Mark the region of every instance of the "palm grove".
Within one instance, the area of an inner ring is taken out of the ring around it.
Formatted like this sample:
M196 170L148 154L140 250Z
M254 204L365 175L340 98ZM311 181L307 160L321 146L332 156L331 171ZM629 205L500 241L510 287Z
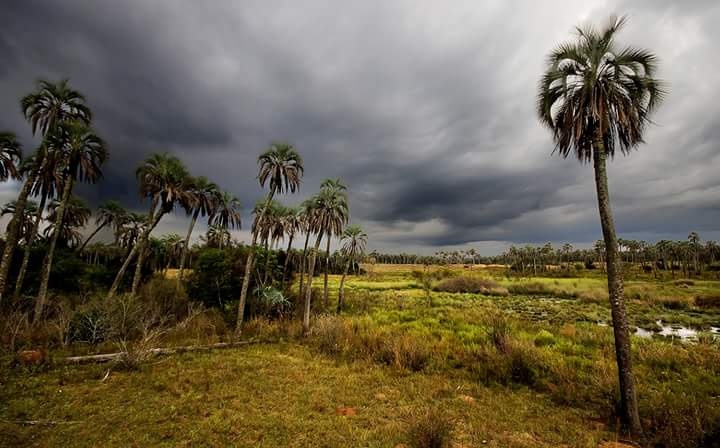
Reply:
M0 175L3 181L11 179L21 182L18 198L2 207L2 214L10 217L5 236L0 272L0 305L6 310L24 308L36 324L49 316L50 285L71 290L86 288L96 291L106 287L105 300L111 300L118 293L137 295L143 283L153 272L173 267L177 269L176 288L181 290L196 277L204 275L191 267L193 262L202 263L205 249L217 256L217 251L231 253L235 265L243 264L244 277L222 280L240 287L223 289L224 294L214 304L236 305L236 333L240 335L249 294L256 299L280 296L279 303L287 305L294 273L301 271L299 297L303 297L303 325L309 332L314 278L320 263L324 269L323 304L328 308L328 274L359 263L364 251L367 236L356 226L348 226L349 210L346 187L340 179L328 179L322 183L320 191L294 208L277 202L278 196L299 191L304 169L302 159L293 146L286 143L273 143L259 157L259 185L268 189L266 197L255 206L251 245L247 246L232 241L230 231L241 227L241 206L238 199L204 176L192 176L179 158L167 153L152 154L136 170L140 196L150 204L146 213L130 212L114 199L100 205L95 212L95 229L84 239L80 230L87 226L93 214L83 200L72 194L77 182L95 183L101 178L103 165L108 156L107 145L92 129L92 113L84 96L64 82L39 81L36 91L21 100L23 114L42 143L30 154L23 157L21 146L12 132L0 133ZM184 212L190 219L185 236L172 234L156 238L151 235L165 215L177 211ZM209 227L200 244L190 247L191 237L198 220L204 220ZM104 228L113 236L109 243L93 242ZM302 253L292 248L292 242L301 236L306 237ZM334 238L339 240L341 249L330 257L330 242ZM319 264L318 254L324 241L326 252ZM288 241L285 250L275 250L280 241ZM39 264L40 273L27 273ZM227 294L237 290L235 300ZM61 266L52 266L58 256ZM341 293L337 311L342 311ZM75 276L68 277L67 265ZM314 245L307 244L314 235Z

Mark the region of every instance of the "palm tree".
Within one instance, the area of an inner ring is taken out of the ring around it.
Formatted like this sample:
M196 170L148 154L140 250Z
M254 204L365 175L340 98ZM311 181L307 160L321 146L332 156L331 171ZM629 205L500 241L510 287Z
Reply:
M33 219L37 211L37 204L33 201L28 201L26 205L20 225L20 235L26 245L30 241L33 228ZM5 204L0 210L0 216L10 215L14 215L17 208L17 201L13 200Z
M117 200L110 200L99 206L96 219L96 228L86 239L76 252L81 253L90 241L104 228L109 226L114 229L115 239L116 243L119 238L118 236L121 228L127 218L127 212Z
M15 134L8 132L0 132L0 182L4 182L11 178L15 179L19 179L20 175L18 167L22 158L22 153L21 146L17 140Z
M219 187L204 176L201 176L190 180L190 186L189 197L185 207L188 214L192 216L189 228L181 250L180 259L179 270L177 278L178 286L182 280L184 268L191 236L198 217L199 216L212 216L215 212L219 200L220 192Z
M331 232L327 232L325 260L324 282L323 293L323 302L325 307L329 306L328 283L328 279L330 264L330 245L332 236L340 236L342 233L342 226L341 226ZM347 194L346 192L347 188L339 177L335 179L325 179L321 184L321 189L328 189L336 194L345 196L345 200L347 203Z
M82 239L82 236L78 229L83 228L91 216L92 212L85 202L81 199L75 196L71 196L65 206L64 217L59 232L58 242L62 242L66 246L79 245ZM61 204L58 200L54 200L48 207L49 212L47 219L50 224L44 229L44 233L47 238L51 238L56 229L57 221L57 214Z
M344 304L344 285L346 277L350 268L356 261L361 259L364 254L367 243L367 234L363 232L359 225L349 225L342 234L341 239L343 243L341 250L343 254L347 259L346 266L340 282L338 303L337 308L337 313L341 314Z
M91 111L85 104L85 97L78 92L69 88L67 79L55 84L41 80L38 84L36 91L24 97L21 101L21 106L25 116L31 123L33 136L39 129L44 138L62 122L78 120L89 125L91 118ZM3 296L14 251L17 245L19 227L17 224L22 218L27 201L38 173L43 171L46 161L44 156L37 164L39 170L32 170L28 172L24 183L18 195L16 211L7 228L6 241L0 265L0 303ZM37 155L43 154L44 141Z
M31 189L31 195L40 197L40 204L36 209L33 229L30 233L30 238L25 243L22 263L17 277L12 300L17 300L22 290L31 254L31 250L35 237L39 234L39 230L47 200L56 196L58 191L62 190L62 171L59 166L61 155L50 151L46 145L41 145L33 155L23 161L22 171L35 179Z
M225 247L229 246L231 237L229 231L225 228L215 225L210 225L208 229L204 238L206 243L207 247L222 249Z
M256 218L257 222L262 222L266 210L275 195L288 191L293 193L299 190L301 178L304 170L302 160L292 145L284 143L274 143L258 157L259 168L258 181L262 188L267 183L270 189L266 198L265 206ZM254 259L258 235L257 231L252 231L252 241L246 262L245 271L238 308L236 331L236 336L240 335L251 274L254 267Z
M59 123L52 133L47 136L47 146L61 161L63 191L55 213L55 231L51 234L49 247L44 259L39 290L37 298L34 317L36 321L41 318L47 296L47 292L54 253L62 226L66 209L69 203L75 180L94 184L102 175L101 167L107 156L107 150L104 142L82 120Z
M188 199L188 182L189 174L182 162L176 157L165 153L149 156L136 171L136 176L139 180L141 197L150 197L151 201L150 210L142 230L137 238L137 243L133 245L118 273L108 293L108 299L112 298L118 289L126 271L137 254L138 259L131 293L135 294L139 285L141 269L144 261L144 256L150 233L154 230L164 215L172 211L176 204L184 204Z
M241 205L239 199L228 192L222 192L217 199L215 213L209 217L209 225L227 233L227 238L220 238L218 241L220 244L219 248L223 248L223 242L230 239L228 229L241 229L241 213L240 215Z
M552 131L557 151L563 158L573 154L582 162L593 162L600 218L606 249L609 294L612 313L621 396L621 417L624 430L632 437L639 437L641 431L631 357L629 331L623 295L620 254L610 204L607 179L606 160L614 157L616 148L625 155L641 143L650 115L660 102L664 93L660 82L654 78L657 58L648 51L631 47L619 48L615 41L616 34L624 25L626 19L613 17L603 29L598 30L592 27L579 28L577 41L561 45L550 54L546 70L540 84L537 109L541 122Z
M312 286L316 258L322 238L325 234L330 235L337 235L341 233L343 226L347 223L349 216L349 210L347 201L347 197L344 191L331 188L321 188L320 193L313 198L315 202L313 219L309 230L317 234L314 250L311 253L308 265L308 280L305 292L305 304L303 318L303 328L305 333L309 332L310 304L311 306Z
M148 220L146 215L134 212L129 212L126 218L118 230L118 234L116 236L116 245L117 245L125 249L129 253L132 247L136 245L140 235L141 235Z

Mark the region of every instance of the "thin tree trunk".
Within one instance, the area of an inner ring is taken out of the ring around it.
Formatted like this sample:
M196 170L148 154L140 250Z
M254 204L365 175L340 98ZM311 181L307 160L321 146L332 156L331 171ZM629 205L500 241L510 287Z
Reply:
M352 263L352 259L349 259L343 274L340 282L338 302L337 309L337 314L340 315L344 306L344 285L346 277L349 271L350 266Z
M194 213L191 220L190 226L188 230L184 244L182 253L180 261L179 270L177 278L177 286L179 287L183 277L185 263L188 251L189 243L193 229L196 223L200 211L198 208Z
M270 250L271 250L269 238L267 239L266 239L264 244L265 252L265 260L263 277L262 286L264 287L268 280L268 276L270 269L269 270L270 262Z
M74 179L70 176L66 176L61 201L56 212L56 216L55 227L53 232L48 250L43 261L40 286L35 305L35 311L33 321L37 322L41 319L47 297L50 273L52 268L52 263L56 246L62 226L65 212L72 190Z
M0 262L0 304L2 304L14 252L17 246L23 218L29 194L37 176L37 172L32 172L26 179L16 201L15 207L15 211L7 227L7 232L5 238L5 244L1 261Z
M138 253L141 248L141 242L144 237L152 232L157 225L164 214L165 213L161 211L157 213L152 224L145 229L139 240L141 240L132 247L118 273L108 293L107 298L109 301L115 295L129 266L132 261Z
M107 223L103 221L103 224L102 224L95 229L88 237L77 250L77 254L82 253L82 252L89 242L90 241L105 227Z
M42 195L40 204L37 212L35 218L32 231L28 237L24 251L21 267L16 280L15 289L13 295L13 300L16 301L19 299L30 258L32 246L37 235L45 206L47 196Z
M301 269L299 291L299 297L304 297L304 287L303 289L307 262L306 257L307 259L307 249L311 232L307 230L306 237L302 254L301 263Z
M327 241L327 247L325 261L324 282L323 297L324 307L327 309L329 305L328 284L328 280L330 257L330 240L331 242L330 234L328 234Z
M621 404L621 418L624 430L631 437L636 439L642 435L642 429L639 417L638 406L634 377L632 369L632 360L630 336L623 294L623 283L621 271L621 262L614 222L611 210L607 178L605 149L600 137L596 142L594 154L594 171L601 225L606 248L606 254L608 287L615 343L616 358L618 370Z
M320 243L323 235L323 231L319 231L313 251L311 253L308 265L308 279L305 294L305 302L303 318L303 329L305 334L308 334L310 329L310 313L312 290L312 286L316 257L319 250Z
M145 263L145 259L147 254L147 248L149 240L149 236L152 231L143 233L138 243L138 260L136 265L131 288L131 294L134 295L137 293L142 277L142 269ZM148 218L148 223L153 223L156 214L161 215L163 214L162 210L157 211L158 201L154 199L151 205L151 209Z
M281 283L283 288L284 288L285 283L286 279L286 275L288 264L290 257L290 253L294 236L294 233L290 233L289 238L288 246L287 248L286 255L283 268L282 281Z
M252 235L252 240L250 250L246 262L245 270L238 307L235 335L238 338L241 334L243 320L251 274L254 267L254 254L257 241L257 225L256 230ZM274 194L274 190L271 190L268 195L265 205L259 217L257 217L257 224L261 223Z

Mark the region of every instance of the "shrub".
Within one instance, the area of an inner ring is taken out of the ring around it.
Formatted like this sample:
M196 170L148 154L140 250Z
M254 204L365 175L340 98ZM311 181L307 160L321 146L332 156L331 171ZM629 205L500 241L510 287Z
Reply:
M497 283L492 280L483 278L463 276L458 277L449 278L442 281L433 288L436 291L454 293L467 293L491 295L507 295L507 290L498 286Z
M432 409L427 410L412 416L408 424L407 435L410 446L414 448L445 448L450 446L451 437L454 427L454 423L445 415L439 411Z
M543 283L537 282L526 283L514 284L509 287L508 290L510 294L523 295L550 295L552 292L550 288Z
M695 297L695 305L700 308L720 308L720 295L702 295Z

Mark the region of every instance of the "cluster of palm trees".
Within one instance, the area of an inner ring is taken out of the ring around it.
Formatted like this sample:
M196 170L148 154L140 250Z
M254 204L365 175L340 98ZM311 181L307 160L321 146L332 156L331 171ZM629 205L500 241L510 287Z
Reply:
M149 257L155 270L175 263L179 268L177 279L179 287L188 264L191 237L198 219L205 220L209 229L202 239L208 246L224 249L232 245L230 230L241 228L240 200L205 177L192 175L177 157L166 153L153 154L142 162L136 171L141 197L149 200L149 210L145 214L128 211L117 201L111 200L99 206L95 214L95 228L84 241L81 232L91 218L92 211L81 199L71 195L76 182L95 183L102 175L102 166L107 156L106 144L91 129L92 114L83 95L69 86L67 80L56 83L39 81L37 91L22 99L22 107L34 133L40 133L43 141L29 157L23 158L20 145L13 133L0 133L0 180L16 179L23 182L17 199L3 207L2 214L12 215L6 233L0 270L0 293L4 293L15 251L22 248L24 254L13 294L20 295L31 249L38 240L42 224L46 250L35 309L35 319L41 319L47 299L48 285L55 249L59 244L71 248L89 262L119 258L123 261L106 295L110 299L116 294L134 263L130 294L137 294L142 278L142 271ZM325 243L325 263L323 298L326 307L329 302L328 281L331 239L340 240L340 262L345 265L342 286L349 270L364 254L367 236L358 226L347 226L349 219L347 188L340 179L327 179L322 182L319 192L296 207L283 206L275 198L280 194L298 192L304 170L302 159L292 145L278 142L273 144L259 156L259 185L270 188L265 198L255 206L251 246L247 256L238 309L237 332L241 330L251 277L255 269L256 249L264 245L266 257L262 275L255 276L263 287L278 281L282 290L286 287L288 264L292 256L299 257L301 272L299 295L304 298L303 325L308 331L313 282L321 242ZM190 221L185 237L175 234L154 238L150 236L165 215L175 210L184 210ZM269 254L283 240L288 242L282 275L277 280L269 267ZM104 228L114 236L111 244L91 243ZM301 234L305 234L305 244L301 255L291 249L294 242ZM338 313L342 310L344 295L341 290L337 307ZM312 235L316 238L312 246L308 248Z
M36 91L24 97L20 102L26 119L30 122L33 134L39 134L42 143L28 156L22 159L20 145L12 133L3 133L0 150L3 167L2 180L13 178L23 182L17 200L12 203L12 215L8 224L2 258L0 262L0 302L6 297L7 282L14 253L18 248L20 241L24 243L24 258L16 287L16 296L21 289L30 249L41 222L47 201L51 200L48 217L49 225L45 232L48 240L43 262L39 288L35 303L35 320L42 316L48 292L49 279L55 251L60 240L78 240L80 236L72 231L72 226L86 221L88 216L87 209L71 195L76 182L96 183L102 175L102 166L107 156L107 150L104 141L96 135L91 126L92 115L83 95L69 87L66 80L55 84L40 80ZM29 196L40 197L40 206L30 203Z
M318 193L303 201L299 207L288 207L276 201L276 196L285 193L294 193L298 191L304 170L302 159L293 146L287 143L275 142L257 159L260 166L258 180L261 187L269 187L265 198L257 204L254 211L255 219L252 228L251 249L245 262L245 276L242 284L238 310L236 332L241 332L251 277L254 268L256 246L263 245L267 251L283 240L287 241L286 257L280 282L285 287L287 268L292 252L292 242L303 233L305 237L303 249L300 255L300 273L299 296L304 298L303 309L303 328L309 332L313 285L317 260L322 241L326 244L323 301L326 307L329 303L328 279L331 241L334 237L344 243L341 250L348 267L359 260L365 249L367 237L358 226L347 226L349 219L349 206L346 185L339 179L327 179L322 182ZM262 278L262 288L269 281L273 281L266 257L266 264ZM344 277L343 276L337 310L342 312ZM314 235L315 241L311 247L310 242Z

